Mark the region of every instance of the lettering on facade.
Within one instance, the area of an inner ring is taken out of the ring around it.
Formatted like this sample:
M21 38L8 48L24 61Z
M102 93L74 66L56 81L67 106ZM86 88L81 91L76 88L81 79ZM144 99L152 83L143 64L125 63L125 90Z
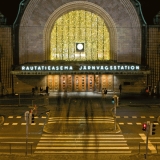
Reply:
M136 71L140 70L140 66L138 65L98 65L100 66L96 65L82 65L79 67L79 71ZM24 71L72 71L74 70L74 66L53 66L49 65L47 66L39 65L35 65L33 66L21 66L21 70Z

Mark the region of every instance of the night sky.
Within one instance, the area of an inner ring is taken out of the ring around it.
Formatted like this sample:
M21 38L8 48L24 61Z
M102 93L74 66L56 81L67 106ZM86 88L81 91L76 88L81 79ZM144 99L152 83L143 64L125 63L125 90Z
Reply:
M12 25L14 21L16 18L18 12L19 4L22 0L0 0L0 11L7 19L7 23L8 25ZM143 14L146 21L148 25L152 25L153 23L153 19L155 16L160 10L160 0L139 0L140 4L141 2L142 10Z

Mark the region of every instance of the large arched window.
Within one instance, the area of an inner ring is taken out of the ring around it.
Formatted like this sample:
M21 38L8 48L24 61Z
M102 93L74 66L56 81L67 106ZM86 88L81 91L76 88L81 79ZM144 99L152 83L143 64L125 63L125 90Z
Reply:
M108 29L103 19L99 16L91 12L83 10L76 10L63 15L59 18L56 21L51 32L50 47L50 60L61 60L76 61L97 60L109 60L110 58L110 37ZM76 48L78 43L80 43L85 46L84 47L81 51Z

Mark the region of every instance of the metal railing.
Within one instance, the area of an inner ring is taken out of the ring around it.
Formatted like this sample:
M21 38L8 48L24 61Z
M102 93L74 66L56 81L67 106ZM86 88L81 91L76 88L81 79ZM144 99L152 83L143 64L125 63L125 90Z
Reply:
M17 153L24 153L24 154L28 153L29 155L29 152L32 156L33 152L33 147L34 143L32 142L28 142L28 146L27 148L28 148L26 152L26 143L27 142L0 142L0 153L12 154Z
M152 142L148 144L149 148L151 147L153 149L148 149L151 150L152 153L157 153L158 155L160 147L159 149L158 147L160 146L160 142ZM146 142L140 142L139 145L139 150L138 148L139 152L140 155L142 149L142 146L145 151L146 147Z

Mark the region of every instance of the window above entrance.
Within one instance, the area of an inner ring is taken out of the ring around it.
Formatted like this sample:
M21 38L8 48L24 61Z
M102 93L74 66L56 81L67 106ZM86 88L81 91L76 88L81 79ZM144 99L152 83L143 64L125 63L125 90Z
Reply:
M99 16L91 12L83 10L76 10L63 15L60 18L59 17L55 23L51 32L50 47L50 60L64 60L73 61L104 60L110 60L110 37L108 29L103 19ZM82 47L82 43L84 48L80 50L76 50L79 49L76 47ZM84 46L85 43L85 48Z

